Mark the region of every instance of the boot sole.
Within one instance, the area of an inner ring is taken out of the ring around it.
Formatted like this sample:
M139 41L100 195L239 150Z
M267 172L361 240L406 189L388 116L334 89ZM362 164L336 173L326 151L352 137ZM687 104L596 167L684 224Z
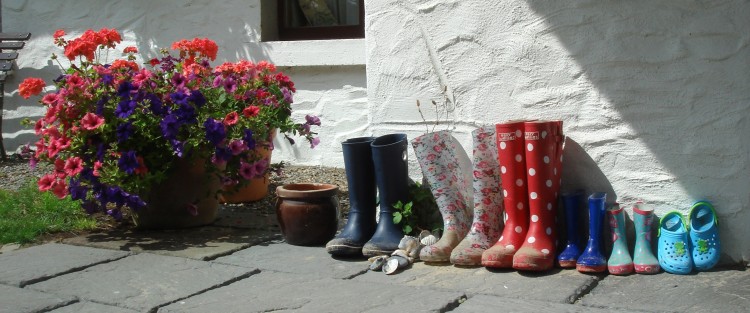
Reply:
M566 260L564 261L558 261L558 265L560 268L564 268L569 269L576 268L577 262L576 260Z
M641 265L635 264L634 267L635 273L640 274L656 274L660 272L661 268L658 264L648 265Z
M634 267L632 263L629 264L613 266L608 266L607 268L609 273L615 275L627 275L633 273Z
M368 249L364 249L364 247L361 251L362 255L366 257L371 257L385 255L389 255L395 251L396 250L382 250Z
M330 245L326 247L327 252L332 255L343 256L359 256L363 255L362 246L335 245Z
M492 268L512 268L513 266L513 255L508 255L497 259L491 260L482 258L481 265L485 267Z
M577 264L576 268L578 272L585 273L602 273L606 271L607 269L607 265L589 266L587 265Z

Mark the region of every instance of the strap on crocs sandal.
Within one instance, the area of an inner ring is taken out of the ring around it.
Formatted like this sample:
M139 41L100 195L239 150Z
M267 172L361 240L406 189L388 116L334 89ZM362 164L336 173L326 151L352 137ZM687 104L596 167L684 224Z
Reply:
M667 226L666 228L670 230L670 231L674 231L676 229L673 229L676 224L680 223L684 231L687 232L688 230L688 226L682 214L676 210L672 210L667 213L660 218L659 223L659 227L658 231L657 236L661 236L662 226ZM667 220L665 219L671 215L675 215L676 218L678 218L678 221Z
M689 213L690 223L690 227L692 227L693 221L693 211L698 209L704 207L708 208L713 216L713 221L718 227L718 218L715 209L712 204L707 201L697 201L691 208ZM709 224L708 221L704 221L703 219L709 212L704 210L700 210L695 216L696 220L700 221L700 226L704 226ZM696 229L696 231L703 231L702 227L698 227L702 229Z

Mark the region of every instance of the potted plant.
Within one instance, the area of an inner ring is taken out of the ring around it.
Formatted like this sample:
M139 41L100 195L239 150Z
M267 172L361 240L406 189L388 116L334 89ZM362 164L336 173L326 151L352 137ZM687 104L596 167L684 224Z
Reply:
M221 186L239 187L252 179L262 177L269 171L268 160L260 156L256 147L272 147L272 131L277 130L291 140L290 135L303 136L313 147L319 142L310 126L321 124L318 118L310 115L305 123L296 123L291 118L294 83L270 63L244 60L212 67L209 62L215 60L219 46L209 39L180 40L171 45L172 53L162 48L160 58L153 58L145 64L135 63L136 47L126 47L122 57L109 62L106 57L122 39L117 31L105 28L98 31L88 30L78 38L66 40L62 29L54 33L55 43L62 48L71 65L64 67L55 54L51 56L63 69L62 75L53 81L55 88L44 95L40 102L46 109L46 115L35 122L34 129L39 138L31 163L42 161L54 164L52 172L41 177L38 183L40 190L49 190L61 198L68 196L78 201L87 212L103 211L116 218L122 217L122 208L129 208L140 220L144 216L157 215L156 222L139 221L142 227L180 227L210 223L215 216ZM18 88L24 99L41 92L46 83L39 78L26 78Z

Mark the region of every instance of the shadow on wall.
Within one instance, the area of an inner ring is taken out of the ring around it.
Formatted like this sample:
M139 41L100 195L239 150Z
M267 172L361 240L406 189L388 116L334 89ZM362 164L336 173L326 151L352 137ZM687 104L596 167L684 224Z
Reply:
M750 63L748 59L750 52L750 1L673 1L663 2L641 1L572 1L526 0L531 9L544 21L544 32L553 34L578 64L589 81L615 112L617 116L604 116L593 131L608 131L612 140L594 144L608 145L606 158L613 158L610 164L623 166L619 171L632 171L641 176L623 173L635 194L642 187L659 192L666 185L678 184L693 199L680 199L674 194L664 194L663 203L681 203L680 210L685 212L693 201L706 198L714 203L720 215L727 223L720 224L724 240L747 233L745 225L750 198L747 188L750 184L750 141L745 137L750 131ZM637 164L648 158L630 151L629 141L644 144L659 164ZM745 254L742 258L748 260L748 244L742 238L732 238L728 249ZM626 124L631 130L613 130L613 125Z
M567 136L565 143L563 157L561 193L572 192L578 190L583 190L586 198L590 195L597 192L604 192L608 195L606 202L608 206L616 201L617 195L607 177L601 170L597 164L573 138ZM565 162L568 160L574 160L574 162Z

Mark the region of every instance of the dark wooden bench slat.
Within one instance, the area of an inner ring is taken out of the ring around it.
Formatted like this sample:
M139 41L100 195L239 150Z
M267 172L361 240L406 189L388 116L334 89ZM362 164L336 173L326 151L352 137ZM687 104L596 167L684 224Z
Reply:
M25 42L0 42L0 49L5 49L16 50L24 48Z
M17 59L19 54L16 52L12 52L10 53L0 53L0 60L13 60Z
M11 40L27 40L30 38L31 34L29 33L0 33L0 41Z
M10 71L12 68L13 62L11 61L7 61L4 60L0 61L0 71Z

